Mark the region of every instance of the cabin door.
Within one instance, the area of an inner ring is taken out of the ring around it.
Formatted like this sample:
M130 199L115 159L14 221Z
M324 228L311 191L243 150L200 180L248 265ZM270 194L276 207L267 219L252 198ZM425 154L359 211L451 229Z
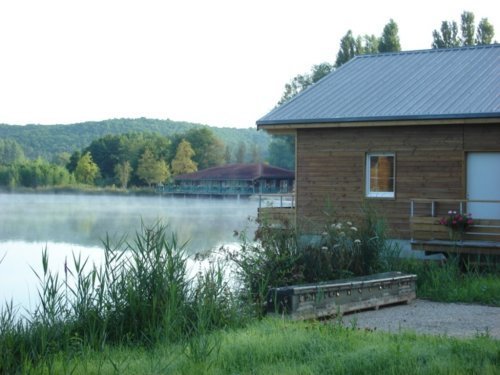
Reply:
M500 219L500 157L500 152L486 152L482 153L467 153L467 200L494 200L499 201L499 203L469 203L467 209L473 218L494 219Z

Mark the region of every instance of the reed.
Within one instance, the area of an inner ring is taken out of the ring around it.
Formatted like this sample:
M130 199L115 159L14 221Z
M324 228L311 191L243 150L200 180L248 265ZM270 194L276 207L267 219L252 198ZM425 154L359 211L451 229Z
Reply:
M0 313L0 373L21 373L33 370L51 373L55 358L69 365L75 358L86 352L93 351L102 352L111 347L136 345L144 347L154 347L159 343L188 343L190 357L197 360L203 356L205 351L216 347L197 340L208 338L213 329L236 325L239 318L232 296L224 279L221 267L214 265L194 279L188 276L184 244L179 244L175 235L168 232L167 227L158 223L151 227L143 226L131 242L123 238L114 243L108 237L103 241L104 251L104 262L101 266L89 265L88 260L74 255L71 265L66 265L63 277L49 270L47 250L43 251L42 259L43 273L37 275L39 282L38 294L40 302L33 312L22 314L13 307L13 303L6 304Z

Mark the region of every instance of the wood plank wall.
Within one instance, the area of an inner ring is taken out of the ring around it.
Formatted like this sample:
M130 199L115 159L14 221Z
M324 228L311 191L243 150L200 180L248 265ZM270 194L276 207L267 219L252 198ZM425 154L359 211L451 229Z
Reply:
M296 207L298 224L307 230L315 229L321 231L326 219L324 212L329 202L333 207L338 218L351 219L359 215L363 201L367 201L386 217L393 236L399 238L409 238L410 198L431 198L464 199L466 195L465 175L466 171L465 160L467 151L500 151L500 124L471 124L467 125L447 125L419 126L334 128L330 129L297 129L297 167L296 190L297 198ZM394 152L396 156L396 195L395 199L365 198L365 159L368 152Z

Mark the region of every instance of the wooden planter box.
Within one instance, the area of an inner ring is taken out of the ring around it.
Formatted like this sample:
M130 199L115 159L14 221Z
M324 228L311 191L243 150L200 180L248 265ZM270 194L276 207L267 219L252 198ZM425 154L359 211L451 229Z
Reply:
M360 310L373 308L377 309L382 306L400 303L407 303L416 298L416 275L397 272L390 272L340 280L335 280L321 283L274 288L269 291L267 302L267 313L284 315L294 320L307 319L330 316Z

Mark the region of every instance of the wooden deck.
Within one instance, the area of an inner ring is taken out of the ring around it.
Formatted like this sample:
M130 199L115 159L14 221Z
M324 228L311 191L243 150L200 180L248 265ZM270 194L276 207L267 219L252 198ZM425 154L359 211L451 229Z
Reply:
M459 200L413 200L412 204L410 220L411 244L413 250L423 250L427 252L452 253L478 255L489 255L500 256L500 220L494 219L487 219L473 218L473 224L462 235L454 234L449 228L444 225L440 224L440 218L447 215L447 211L443 212L440 206L449 209L455 205L457 212L464 211L467 204L473 201ZM430 215L424 216L417 216L417 211L423 212L417 209L416 204L430 204L431 208ZM492 204L500 203L496 201L491 201Z

